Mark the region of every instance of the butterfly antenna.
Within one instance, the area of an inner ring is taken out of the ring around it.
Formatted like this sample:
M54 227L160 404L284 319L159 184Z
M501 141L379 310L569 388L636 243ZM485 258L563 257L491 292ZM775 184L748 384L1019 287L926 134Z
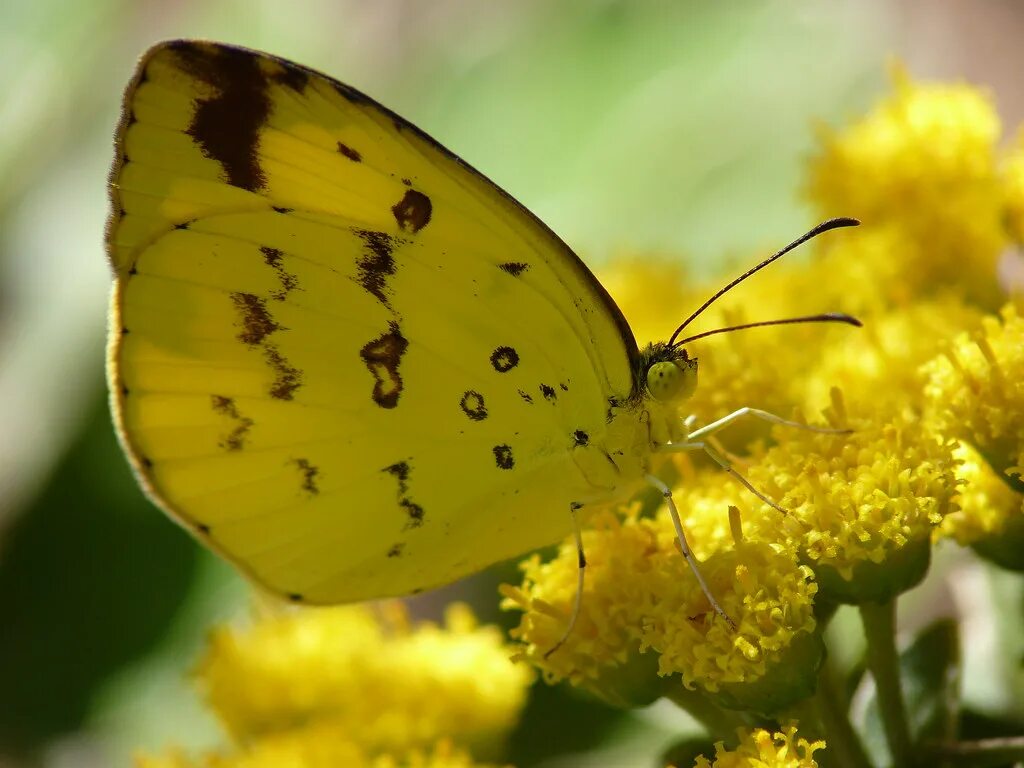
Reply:
M692 341L716 334L758 327L802 323L825 322L837 322L844 323L858 327L862 327L862 323L856 318L844 313L823 313L823 314L748 323L716 329L693 335L675 342L675 346L682 346Z
M839 217L824 221L774 254L748 270L719 290L707 300L695 311L677 328L668 341L668 347L677 346L683 342L676 343L676 337L697 317L719 298L740 283L767 266L804 243L830 230L845 227L859 226L860 222L856 219L845 217ZM800 322L809 321L802 318L795 318L790 320L755 324L777 324L777 322ZM722 329L715 332L722 332L728 329Z

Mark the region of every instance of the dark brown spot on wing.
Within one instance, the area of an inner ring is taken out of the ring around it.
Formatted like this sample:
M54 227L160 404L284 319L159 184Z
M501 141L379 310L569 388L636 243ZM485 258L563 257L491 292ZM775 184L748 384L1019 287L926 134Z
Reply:
M302 480L301 486L302 490L311 495L316 495L320 492L317 483L317 478L320 473L319 468L311 464L309 460L305 458L299 458L292 461L300 469Z
M297 277L284 269L283 264L284 253L278 249L261 245L260 250L267 265L274 269L281 287L280 290L271 293L271 297L278 301L283 301L289 292L299 287Z
M288 599L292 602L296 602L296 603L304 601L304 596L299 593L288 593Z
M229 397L213 394L211 398L213 410L234 420L236 424L229 434L219 442L219 446L228 451L237 451L243 448L246 435L254 423L253 419L241 415L233 399Z
M398 480L398 503L408 518L403 528L407 529L416 528L423 524L424 512L422 506L412 501L408 494L409 488L409 480L411 472L411 467L407 459L383 468L383 472L390 474Z
M302 385L302 371L292 366L276 347L269 344L264 344L264 357L275 373L275 379L268 393L277 400L293 400L294 392Z
M405 542L398 542L393 545L387 552L387 557L393 558L401 556L403 550L405 546Z
M362 158L361 153L338 140L337 144L338 150L345 157L354 162L361 162Z
M356 229L352 232L364 242L364 254L357 262L357 281L365 290L373 295L385 306L390 308L386 283L387 278L395 274L396 268L393 253L396 242L395 238L381 232L367 230Z
M398 324L393 321L389 323L389 330L366 344L360 351L360 356L375 380L371 398L381 407L390 409L396 407L403 388L403 383L399 370L402 357L408 346L408 342L401 334Z
M254 192L262 190L266 183L265 174L258 161L259 131L269 120L271 103L268 93L268 82L256 56L246 51L198 43L182 42L171 45L180 69L210 87L215 92L211 96L196 99L194 113L186 133L193 138L203 155L219 163L226 179L232 185Z
M574 446L587 446L589 442L589 434L583 430L578 429L573 432Z
M507 346L500 346L493 351L490 357L492 367L497 371L503 373L510 371L519 363L520 358L517 352L514 348Z
M252 346L261 344L267 336L284 328L275 322L267 309L265 300L251 293L234 292L230 296L241 317L242 330L237 337L244 343Z
M498 265L501 270L512 276L517 277L527 270L529 266L526 262L507 262Z
M397 223L402 230L413 233L418 232L429 223L432 213L432 203L426 195L418 191L409 189L400 201L391 208Z
M542 383L540 385L540 390L544 398L553 403L557 398L557 394L554 388L546 384Z
M487 418L487 411L482 394L475 391L471 390L465 392L460 401L460 408L469 418L475 421L481 421Z
M505 470L512 469L514 465L514 460L511 447L505 444L495 446L492 450L495 458L497 467Z
M288 87L301 94L305 90L308 85L309 79L309 73L289 63L278 60L274 63L279 66L279 70L272 73L270 79L274 82Z
M520 389L516 390L520 396L526 403L531 404L533 403L533 399L530 394Z

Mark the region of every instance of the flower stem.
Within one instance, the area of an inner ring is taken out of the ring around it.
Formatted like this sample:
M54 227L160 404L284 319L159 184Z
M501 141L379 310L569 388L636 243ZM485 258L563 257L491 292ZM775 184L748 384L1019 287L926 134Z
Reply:
M860 613L867 643L867 665L875 682L878 706L888 746L895 765L912 767L916 762L904 704L895 639L895 600L890 600L884 603L865 602L859 606Z
M849 719L845 696L836 677L836 670L826 661L819 676L818 687L814 699L825 734L826 748L825 753L833 755L835 764L844 768L871 768L870 762L859 737Z

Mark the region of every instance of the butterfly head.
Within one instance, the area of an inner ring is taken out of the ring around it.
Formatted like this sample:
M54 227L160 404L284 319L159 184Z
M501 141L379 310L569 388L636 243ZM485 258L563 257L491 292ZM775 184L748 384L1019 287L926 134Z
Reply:
M696 389L698 367L696 358L690 358L686 351L679 347L670 347L666 345L653 345L646 351L644 377L647 390L654 399L665 403L680 402L690 397Z

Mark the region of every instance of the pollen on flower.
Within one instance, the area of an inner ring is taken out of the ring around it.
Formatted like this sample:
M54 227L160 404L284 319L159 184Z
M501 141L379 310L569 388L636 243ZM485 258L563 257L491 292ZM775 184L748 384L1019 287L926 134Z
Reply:
M953 453L959 463L956 473L960 483L956 501L958 508L946 516L933 534L933 539L950 538L965 546L1002 534L1007 527L1013 523L1024 524L1024 496L1016 492L1003 482L977 451L965 443L960 443Z
M932 530L950 509L956 491L955 464L950 441L939 437L927 422L903 411L894 415L862 403L848 416L841 392L833 389L833 405L826 413L833 426L853 429L849 434L825 434L793 431L749 469L749 480L790 512L784 516L769 507L752 520L753 535L770 542L773 538L799 552L801 559L813 567L820 582L825 574L822 567L839 574L823 591L838 587L847 593L831 597L857 603L857 596L878 598L892 589L894 594L917 582L927 567L927 545ZM877 573L866 564L885 564ZM924 562L917 556L922 546Z
M612 511L604 511L592 518L583 532L583 542L588 564L581 613L573 630L558 651L544 657L558 643L568 624L577 588L577 552L573 539L564 541L554 559L545 562L536 554L519 564L525 575L521 586L502 585L503 609L524 611L520 623L510 634L522 643L519 656L540 667L549 683L566 678L576 685L598 686L609 669L627 665L639 650L642 621L655 597L646 586L646 577L658 552L658 535L653 521L638 518L638 505L633 505L622 519Z
M798 565L794 552L787 553L762 542L743 542L730 549L720 551L701 563L701 571L717 600L736 625L735 631L717 616L681 556L659 559L649 587L660 598L644 621L643 646L659 653L659 675L679 674L684 686L716 693L725 684L753 682L771 673L773 665L782 661L798 635L814 633L816 625L812 607L817 588L810 568ZM808 679L813 679L816 668L808 670Z
M927 365L928 383L925 391L936 420L951 434L973 445L1006 483L1019 492L1024 492L1024 343L1024 321L1013 304L1007 304L998 317L986 316L975 333L959 335L946 354L937 357Z
M442 737L452 737L458 744L487 747L499 741L516 720L532 677L529 669L511 663L497 627L477 627L463 606L451 609L445 628L427 622L412 627L397 603L377 614L369 607L309 608L277 615L244 629L225 627L212 633L209 651L196 672L210 705L236 741L245 743L314 722L330 722L330 728L368 749L398 751L430 744Z
M999 299L994 267L1007 240L1004 222L1003 191L995 149L1002 129L989 93L967 84L917 84L900 69L893 70L893 94L879 103L866 117L838 132L822 129L819 155L813 162L807 188L808 197L825 216L841 213L862 219L874 229L893 228L902 232L904 247L890 253L890 267L899 269L899 280L919 293L942 286L960 290L987 307Z
M821 740L810 741L798 735L796 725L787 725L778 730L770 731L762 728L750 729L737 729L738 745L732 749L726 749L723 742L716 742L714 761L700 755L694 764L694 768L817 768L818 764L813 756L815 752L825 748L825 742Z

